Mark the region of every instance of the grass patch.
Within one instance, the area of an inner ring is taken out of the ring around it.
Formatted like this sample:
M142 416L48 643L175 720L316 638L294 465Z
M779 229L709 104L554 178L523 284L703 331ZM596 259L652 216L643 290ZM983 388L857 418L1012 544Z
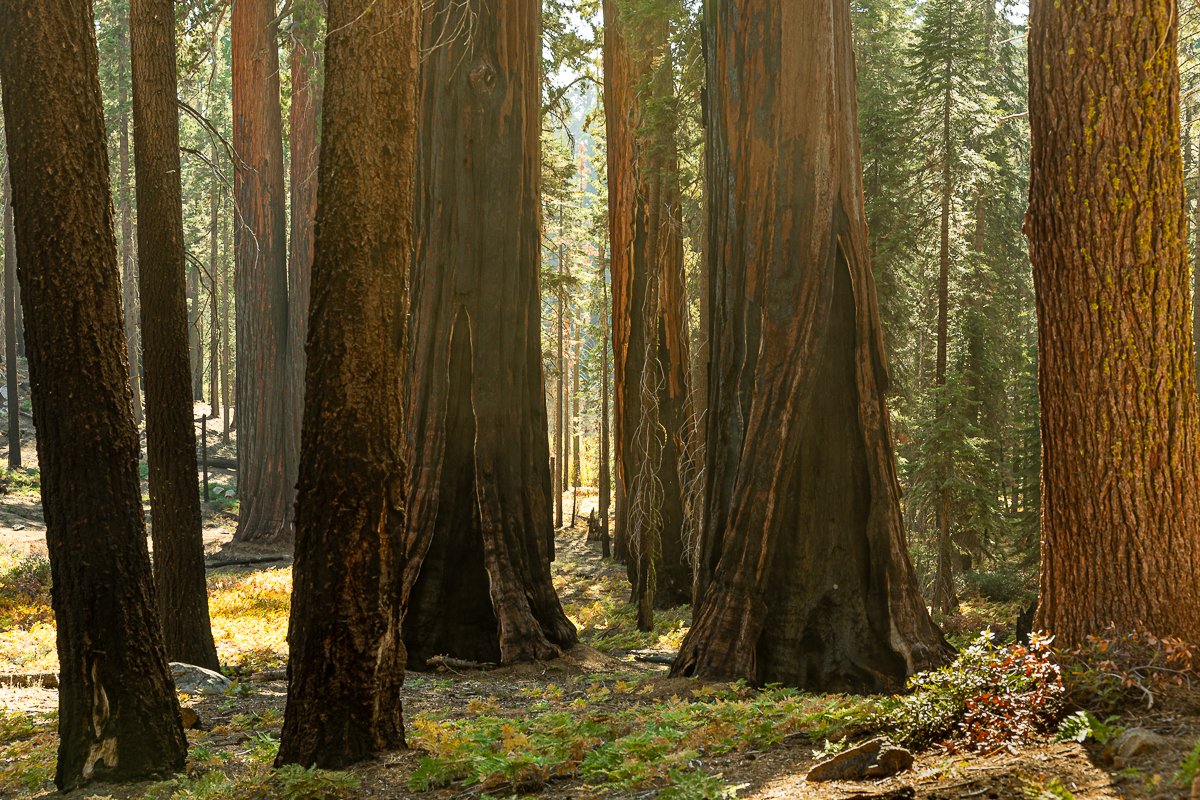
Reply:
M589 785L622 790L658 788L664 797L716 798L729 796L732 790L721 778L693 766L699 757L773 746L794 733L816 740L832 737L864 724L873 711L872 701L861 698L818 696L778 687L757 693L737 684L727 689L698 684L691 702L674 697L662 702L644 703L618 710L577 697L565 705L548 703L541 713L513 718L489 713L465 719L435 720L420 715L409 724L410 743L429 752L409 779L409 789L424 791L461 782L488 792L526 793L537 791L556 779L580 779ZM609 699L600 687L588 692L599 701Z
M628 596L628 587L624 579L611 576L601 576L579 597L564 603L564 609L578 630L580 641L608 654L647 649L673 652L678 650L690 626L691 610L687 605L655 612L654 630L649 632L638 631L636 623L636 611L632 604L614 598ZM561 597L567 579L561 576L554 580Z
M36 715L0 710L0 797L16 797L52 788L57 752L57 735L54 715Z
M286 639L292 583L290 567L248 572L226 572L210 575L208 579L210 612L213 633L221 663L233 673L243 674L265 669L281 669L286 665L287 651Z
M40 497L40 471L36 468L0 468L0 493L7 495L13 495L29 497Z
M215 573L208 578L210 608L212 628L221 662L236 674L286 666L287 651L286 638L290 605L291 575L290 567L249 572ZM58 668L53 611L50 604L50 574L48 561L40 556L19 557L0 553L0 672L54 671Z
M0 672L21 672L50 671L57 668L54 619L50 598L50 563L43 557L32 555L18 556L11 553L0 552Z
M274 770L266 763L250 773L233 777L217 771L203 771L153 785L148 791L145 797L163 800L336 800L354 796L360 781L353 774L290 765Z

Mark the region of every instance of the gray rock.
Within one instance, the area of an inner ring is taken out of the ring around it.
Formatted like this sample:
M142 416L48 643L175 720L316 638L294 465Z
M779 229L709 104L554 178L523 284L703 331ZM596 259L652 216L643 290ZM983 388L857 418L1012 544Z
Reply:
M807 775L807 780L813 782L843 780L851 781L892 776L911 768L913 764L913 755L905 749L893 746L885 737L879 737L842 752L814 766Z
M177 691L191 695L216 694L222 694L231 686L231 681L224 675L202 667L178 662L171 662L169 666Z
M1125 731L1105 747L1103 754L1104 759L1119 769L1131 764L1130 760L1171 744L1169 739L1146 729L1138 728L1132 728Z

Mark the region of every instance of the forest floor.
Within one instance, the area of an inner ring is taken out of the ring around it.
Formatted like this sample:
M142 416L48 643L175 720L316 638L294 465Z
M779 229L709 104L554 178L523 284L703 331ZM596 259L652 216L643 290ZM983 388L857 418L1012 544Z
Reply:
M689 622L684 607L659 614L656 633L637 632L621 567L600 558L598 545L588 543L582 514L576 526L560 530L554 580L569 614L581 631L581 644L556 661L491 669L410 673L403 692L409 749L342 773L271 769L287 694L280 672L285 664L290 564L211 569L212 622L222 661L236 681L225 694L181 698L198 713L200 728L191 731L187 773L168 780L127 786L94 786L67 796L77 798L408 798L446 800L522 797L565 798L879 798L1174 798L1188 798L1200 720L1173 706L1130 712L1106 726L1146 728L1164 736L1152 751L1118 767L1097 743L1058 742L1052 735L983 755L938 746L917 753L914 769L889 779L815 785L805 780L808 769L842 740L855 741L877 730L881 700L668 678L665 666L640 659L675 652ZM56 669L45 561L10 544L27 539L1 520L0 528L0 673L28 673ZM57 696L53 688L0 686L0 797L40 797L52 794ZM230 538L221 513L208 509L214 545Z
M210 608L219 655L233 685L223 694L180 698L199 715L199 727L188 731L190 749L186 773L163 781L124 786L97 785L66 795L73 798L288 798L414 798L418 800L484 800L488 798L740 798L919 799L928 800L1200 797L1189 788L1200 765L1200 696L1186 688L1147 707L1139 693L1115 715L1099 713L1084 744L1045 732L980 755L953 743L918 749L913 769L883 780L813 784L805 779L811 766L847 744L887 732L897 699L852 697L669 678L663 663L677 650L690 621L687 607L658 613L655 633L637 632L623 567L600 557L599 545L586 542L586 517L595 496L585 496L575 525L559 530L553 580L582 642L559 660L491 669L452 669L407 675L404 708L409 748L345 772L272 770L285 703L286 634L291 584L290 560L284 552L279 563L214 567L209 570ZM51 688L5 684L3 676L56 672L55 636L36 470L0 471L0 798L33 798L53 795L57 693ZM236 507L233 473L214 473L212 498L205 506L205 543L210 562L265 555L231 544ZM966 600L960 614L940 621L958 644L987 627L1008 638L1017 605ZM1133 758L1114 758L1105 745L1123 729L1140 729L1153 737L1152 747ZM36 464L31 435L25 445L27 464Z

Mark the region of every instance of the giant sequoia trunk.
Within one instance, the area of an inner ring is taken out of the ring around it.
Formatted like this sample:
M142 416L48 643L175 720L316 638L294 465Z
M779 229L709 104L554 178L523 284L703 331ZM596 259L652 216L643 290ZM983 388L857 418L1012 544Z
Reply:
M638 608L639 628L652 627L652 608L688 603L692 596L692 574L687 544L682 463L688 447L689 388L680 199L673 127L660 111L671 103L673 84L666 20L632 22L624 0L605 1L604 65L611 251L612 255L616 457L617 475L626 499L617 522L629 555L628 566Z
M288 299L282 133L274 0L237 0L232 6L232 46L235 190L238 212L235 232L237 369L236 374L240 514L235 538L242 541L279 539L288 533L294 486L288 481L295 449L288 442L293 430L288 423L287 380Z
M1176 58L1177 16L1174 2L1136 0L1095 6L1037 0L1031 4L1030 37L1031 202L1027 223L1037 296L1043 469L1041 593L1037 621L1064 645L1076 644L1111 625L1200 643L1200 541L1195 534L1200 512L1200 445L1188 297L1187 225L1179 129L1179 76Z
M400 689L404 677L405 651L401 636L400 580L403 566L403 398L406 286L412 250L412 195L401 188L412 186L415 167L419 5L401 0L330 0L329 17L326 123L320 158L319 202L313 265L306 394L296 520L295 589L289 632L288 700L277 762L338 769L404 743Z
M189 372L189 342L179 149L174 0L131 0L133 103L138 206L142 224L138 225L140 306L144 346L148 473L155 573L160 615L169 659L216 669L218 661L209 621L196 460L196 438L192 417L192 382Z
M912 671L940 663L946 648L918 593L903 532L885 392L886 368L873 280L868 259L856 114L849 3L844 0L739 0L716 6L707 20L709 229L713 332L707 456L706 517L696 618L673 668L674 674L780 682L823 690L895 689Z
M167 667L144 531L138 472L138 436L132 416L122 324L121 294L91 0L42 0L36 11L20 0L1 0L0 5L0 79L12 175L19 270L28 327L28 351L49 554L60 669L57 786L65 792L93 780L125 780L176 771L185 766L186 744L174 688Z
M408 413L410 458L408 553L404 634L412 666L423 666L430 655L447 654L479 661L506 662L550 657L577 640L550 581L552 534L546 407L541 366L539 270L539 6L536 0L502 0L476 8L445 0L435 0L425 12L424 41L431 50L423 63L417 223L419 234L413 291L413 372Z
M287 434L287 445L292 449L288 458L288 485L294 485L297 479L298 457L304 402L306 366L305 344L306 340L317 200L318 128L321 106L321 61L317 43L322 17L321 0L299 0L293 4L292 49L290 61L292 96L289 113L290 143L291 246L289 250L288 281L289 285L288 318L287 398L290 430Z

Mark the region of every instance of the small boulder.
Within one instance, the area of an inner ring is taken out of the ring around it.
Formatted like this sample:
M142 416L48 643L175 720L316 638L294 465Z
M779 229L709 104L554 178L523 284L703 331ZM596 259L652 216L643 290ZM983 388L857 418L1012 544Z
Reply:
M169 666L177 691L191 695L222 694L230 687L231 681L222 674L199 666L175 662L171 662Z
M843 780L850 781L889 777L911 768L914 760L912 754L907 750L894 746L883 736L858 745L814 766L807 775L807 780L813 782Z
M1108 745L1105 749L1105 755L1116 767L1122 767L1129 763L1131 759L1141 756L1170 744L1170 740L1165 737L1143 728L1132 728L1125 731Z

